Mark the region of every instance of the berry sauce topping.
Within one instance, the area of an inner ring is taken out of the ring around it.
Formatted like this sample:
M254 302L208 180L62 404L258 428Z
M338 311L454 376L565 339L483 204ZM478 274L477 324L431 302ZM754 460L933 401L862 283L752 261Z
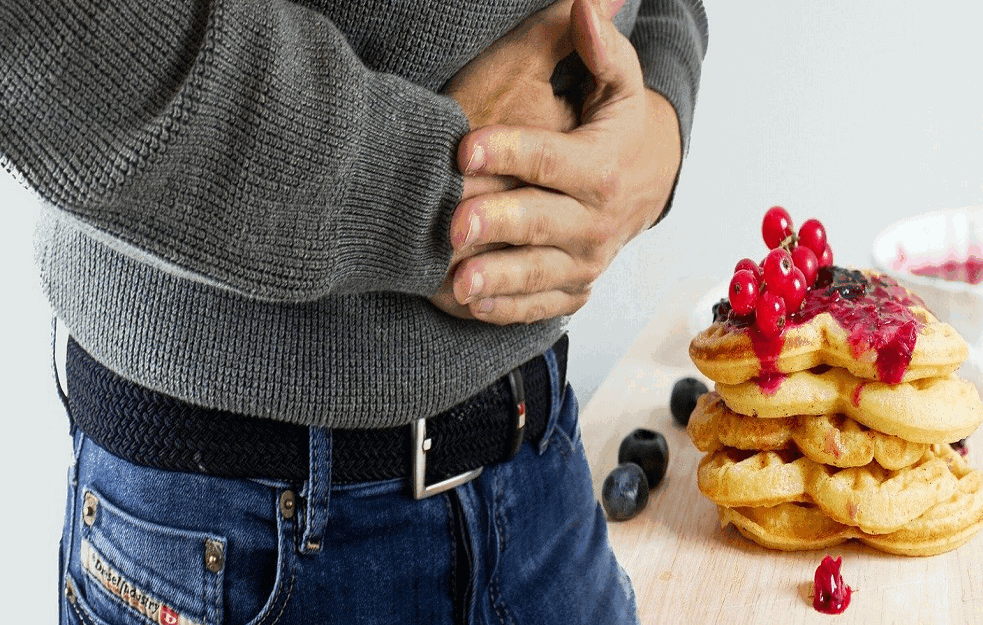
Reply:
M760 365L758 383L764 393L773 394L786 376L776 367L783 348L787 329L806 323L819 314L828 313L848 334L848 341L855 359L874 358L880 380L889 383L900 383L909 365L918 333L923 324L909 311L912 305L924 306L923 302L886 276L866 277L863 273L833 266L833 255L824 225L816 219L808 219L795 235L789 213L777 205L767 211L762 222L762 236L770 251L760 265L748 258L737 263L729 288L728 298L714 305L714 321L726 323L731 329L747 332ZM859 403L861 389L857 388L854 400Z
M849 605L852 592L852 588L844 584L840 570L842 561L841 556L834 559L827 555L816 570L814 578L813 599L813 606L817 611L827 614L839 614L844 612Z
M911 306L924 306L923 302L887 276L875 276L869 279L860 272L834 267L821 269L814 288L807 295L801 310L793 314L790 321L794 324L801 324L824 312L828 312L849 334L848 340L855 358L860 358L867 352L875 352L879 380L892 384L901 382L911 360L918 334L923 324L910 310Z

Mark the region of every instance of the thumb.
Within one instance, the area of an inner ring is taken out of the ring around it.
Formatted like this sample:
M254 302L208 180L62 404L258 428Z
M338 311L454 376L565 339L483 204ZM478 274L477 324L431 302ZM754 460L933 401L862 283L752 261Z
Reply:
M605 86L620 89L634 89L643 87L641 71L636 51L628 39L617 30L610 18L616 11L622 2L603 2L600 11L593 0L575 0L571 10L570 20L571 38L576 51L593 76L598 87Z
M559 0L528 17L516 32L517 38L531 50L541 50L542 55L530 55L529 62L541 64L544 71L551 73L558 63L575 51L571 37L573 13L571 9L575 0ZM626 0L589 0L595 7L598 13L606 19L612 19L624 4Z

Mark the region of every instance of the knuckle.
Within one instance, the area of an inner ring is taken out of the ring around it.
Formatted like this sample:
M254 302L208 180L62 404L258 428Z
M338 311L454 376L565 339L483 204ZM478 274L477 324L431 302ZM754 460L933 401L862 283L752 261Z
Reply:
M554 179L558 165L558 161L556 153L551 144L546 141L540 140L534 149L534 154L532 174L534 180L545 183Z
M586 257L594 259L604 257L615 235L615 227L608 219L597 219L592 222L585 232L584 239L584 250Z
M523 321L528 324L544 319L548 313L546 306L541 303L533 303L528 306L524 312L523 317Z
M527 221L527 239L530 244L535 245L544 245L550 240L552 228L551 220L549 216L545 214L532 214Z
M617 169L611 168L601 173L596 181L595 190L596 201L602 206L606 206L614 202L619 196L622 184L622 178L621 174Z
M529 268L525 275L523 287L527 293L532 293L540 291L543 288L545 280L545 272L542 265L537 264Z
M571 308L568 314L571 314L579 310L585 306L589 300L589 289L587 292L576 294L578 295L573 296L571 303Z

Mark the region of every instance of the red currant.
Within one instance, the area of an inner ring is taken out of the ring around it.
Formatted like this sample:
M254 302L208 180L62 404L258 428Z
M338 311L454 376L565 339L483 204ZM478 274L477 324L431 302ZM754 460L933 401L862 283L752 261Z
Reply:
M774 206L765 213L762 223L762 233L764 241L769 248L772 249L779 247L784 240L793 234L791 218L786 210L779 206Z
M809 219L800 227L798 235L798 245L806 247L810 249L816 254L817 258L821 255L827 244L827 238L825 229L822 223L815 219Z
M767 256L763 264L763 276L768 289L774 292L778 292L779 288L789 280L794 266L791 254L786 249L778 248L771 251Z
M732 308L737 315L744 316L748 315L754 311L758 296L758 286L759 284L757 276L750 270L740 270L735 272L730 284L729 291L729 299Z
M832 266L833 264L833 253L828 243L821 254L820 254L818 259L820 268Z
M798 311L806 294L807 288L806 280L801 269L794 268L789 278L786 282L775 287L769 287L769 289L783 299L788 314Z
M758 280L759 283L762 279L762 269L756 262L748 258L739 260L734 270L736 272L743 270L747 270L752 272Z
M782 332L786 323L786 307L783 299L774 293L766 291L759 298L756 307L756 324L759 331L765 336L769 338L774 338L779 336Z
M810 248L799 245L792 252L793 264L803 273L807 286L812 286L815 282L819 268L819 262L816 254Z

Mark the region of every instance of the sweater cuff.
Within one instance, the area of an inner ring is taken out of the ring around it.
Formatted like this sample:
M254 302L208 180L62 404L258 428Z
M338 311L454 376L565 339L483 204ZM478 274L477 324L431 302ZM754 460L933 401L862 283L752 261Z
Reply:
M470 130L467 118L453 99L407 83L389 75L376 75L367 86L364 107L366 117L353 148L356 154L349 171L350 181L333 235L337 253L335 270L360 291L392 291L428 295L436 292L446 276L452 253L449 233L451 217L462 195L463 178L457 170L456 153L459 140Z

